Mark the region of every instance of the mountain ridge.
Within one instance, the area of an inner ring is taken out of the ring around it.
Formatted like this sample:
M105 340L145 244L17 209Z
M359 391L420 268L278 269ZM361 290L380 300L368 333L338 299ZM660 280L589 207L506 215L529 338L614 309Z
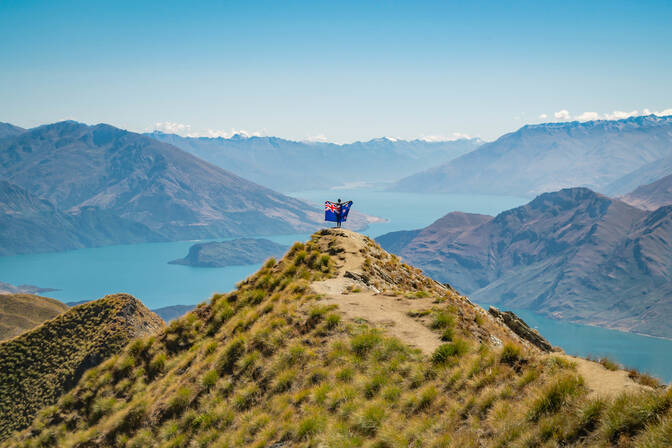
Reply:
M285 196L246 180L184 152L175 147L144 136L103 124L91 126L71 121L65 121L28 130L14 137L0 141L0 175L4 180L24 189L35 198L24 198L46 209L45 199L52 205L55 221L71 221L75 216L82 233L69 228L60 241L75 240L63 247L53 248L45 241L46 250L61 250L80 246L75 241L84 234L92 234L91 242L85 243L86 248L96 244L95 239L101 239L105 245L105 236L115 236L111 228L119 222L137 226L140 234L145 233L145 241L193 239L239 236L299 233L312 231L321 225L320 212L302 201ZM33 226L48 230L44 222L22 222L16 228L17 232ZM4 210L3 218L13 222L16 217L16 210ZM28 237L18 245L31 243Z
M493 142L486 143L473 151L445 164L400 180L390 188L397 191L458 193L507 194L528 197L569 187L587 187L597 191L617 192L619 180L626 177L644 165L672 156L672 116L661 117L653 115L616 120L602 120L583 122L548 123L524 126L516 131L505 134Z
M453 158L477 147L481 142L473 139L439 142L430 142L417 139L412 141L382 138L343 144L316 142L295 141L276 137L186 137L154 131L145 135L174 145L211 163L233 171L248 179L283 192L329 188L357 182L376 183L393 181L403 176ZM304 167L297 174L296 166ZM370 166L375 166L377 170L371 170Z
M181 446L189 444L233 446L406 446L421 443L439 447L458 442L460 446L506 445L511 443L572 445L578 442L592 444L637 443L657 432L672 408L671 392L637 384L622 370L611 371L597 363L545 351L520 338L499 318L481 309L462 296L388 254L366 237L347 230L329 229L315 233L307 243L296 243L280 261L271 260L229 294L216 296L153 337L135 340L120 353L87 372L77 386L55 405L44 409L30 427L11 436L2 446L31 445L42 439L59 446L143 446L158 444ZM597 407L601 410L586 424L583 410ZM647 405L655 410L642 412Z
M672 337L665 316L672 304L668 299L670 292L669 282L670 262L668 240L672 238L672 207L663 207L651 213L584 188L572 188L553 193L544 193L526 205L502 213L493 218L481 217L482 223L456 230L438 221L417 233L412 239L396 249L396 253L425 270L439 280L446 281L480 301L520 309L529 309L550 317L660 337ZM379 238L383 246L393 244L396 237L392 234Z

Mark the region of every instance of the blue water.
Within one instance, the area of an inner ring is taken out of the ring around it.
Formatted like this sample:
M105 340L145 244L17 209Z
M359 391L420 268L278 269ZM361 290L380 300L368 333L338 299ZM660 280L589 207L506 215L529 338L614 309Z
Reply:
M512 196L472 195L458 194L423 194L390 192L371 189L333 189L331 190L317 190L292 193L291 196L317 204L322 204L326 200L336 201L339 197L344 201L352 200L354 210L378 217L386 218L389 222L372 224L363 233L375 238L387 232L423 228L449 212L454 211L495 215L501 212L527 203L530 199Z
M562 347L566 353L578 356L607 357L618 362L627 367L634 367L642 371L650 373L668 383L672 380L672 341L627 333L596 327L574 324L547 318L526 310L512 310L518 315L531 327L536 329L553 345Z
M44 294L66 302L93 299L117 292L127 292L139 298L150 308L181 304L196 304L208 299L215 292L226 292L232 290L235 284L257 270L260 264L219 268L201 268L166 264L171 260L184 257L193 241L115 246L54 253L0 257L0 281L16 284L26 284L60 289ZM387 222L372 224L364 233L376 237L386 232L421 228L453 210L494 215L504 210L526 203L529 199L503 196L437 194L425 195L358 189L351 190L294 192L293 196L317 203L332 199L353 200L355 209L367 214L387 219ZM607 356L627 366L631 366L655 375L667 381L672 381L672 341L646 337L548 319L527 311L516 310L532 327L536 327L552 344L562 347L569 354L583 356ZM308 233L272 237L268 239L287 245L308 238Z

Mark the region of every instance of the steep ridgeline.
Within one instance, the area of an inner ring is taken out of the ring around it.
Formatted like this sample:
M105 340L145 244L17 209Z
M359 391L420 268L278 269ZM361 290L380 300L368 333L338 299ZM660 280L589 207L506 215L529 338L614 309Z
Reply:
M0 293L0 341L12 338L37 326L43 322L53 318L69 309L67 305L55 299L39 296L31 294L21 293L8 294Z
M240 238L228 241L220 242L197 243L191 246L186 257L168 262L171 264L180 264L199 267L220 267L236 265L247 265L260 263L271 257L278 257L283 255L287 251L288 247L263 238Z
M561 446L641 443L661 434L671 422L672 392L644 388L596 364L542 351L516 336L501 320L383 251L368 238L350 231L326 230L314 235L307 244L296 243L279 263L271 260L229 294L216 296L154 337L135 340L121 353L85 373L78 385L55 405L44 409L30 427L6 440L3 446L109 447L184 446L261 447L325 446L342 447L367 446L390 447L413 446ZM614 390L607 393L593 387L616 383ZM590 376L580 373L587 363L594 368Z
M311 231L320 225L321 219L319 211L298 200L276 193L190 155L173 146L148 137L101 124L94 126L68 121L28 130L12 138L0 140L0 177L26 190L35 197L46 200L59 210L70 215L87 215L85 222L96 228L96 218L106 221L109 216L139 224L162 238L172 240L291 233Z
M24 428L30 424L39 410L56 402L61 395L76 385L83 373L119 351L133 338L155 333L164 326L163 321L136 299L126 294L116 294L72 308L32 330L0 344L0 439L4 439L15 430Z
M419 232L395 252L405 259L419 266L435 278L448 282L481 302L535 311L551 317L657 336L672 337L669 316L672 310L672 207L664 207L652 212L647 212L583 188L575 188L541 195L527 205L501 213L496 217L472 216L467 221L464 214L450 214ZM383 247L389 247L397 239L394 233L378 238Z
M288 192L312 189L325 189L350 183L390 182L411 174L448 161L473 150L479 146L480 141L476 139L466 139L442 142L431 142L420 140L409 141L383 138L340 145L331 143L291 141L275 137L247 137L236 135L230 138L193 138L154 132L148 135L156 139L173 145L213 164L234 172L247 179L279 191Z
M620 199L636 207L648 210L654 210L660 207L668 205L672 205L672 175L668 175L652 183L641 186Z
M672 172L652 173L655 179L650 179L643 173L628 177L633 172L646 165L651 169L662 165L664 160L672 157L672 116L662 117L652 116L636 117L621 120L539 124L525 126L450 162L401 180L393 188L397 191L502 194L529 197L567 187L583 186L614 195L627 193L637 186L629 187L634 179L649 179L646 183Z

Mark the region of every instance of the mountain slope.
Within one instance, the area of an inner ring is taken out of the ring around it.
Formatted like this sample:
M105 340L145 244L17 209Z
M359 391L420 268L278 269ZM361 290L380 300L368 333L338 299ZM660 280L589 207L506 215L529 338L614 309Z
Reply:
M0 255L12 255L25 253L57 251L112 244L127 244L145 242L165 241L165 238L142 224L122 218L112 212L89 207L82 207L74 213L65 213L45 199L41 199L15 184L0 180L0 244Z
M67 305L57 300L31 294L18 293L14 294L0 294L0 341L12 338L22 333L35 327L45 321L53 318L69 309Z
M660 207L672 204L672 174L649 184L640 186L620 199L634 206L647 210L654 210Z
M274 137L244 137L237 134L231 138L193 138L155 132L148 135L158 140L172 144L213 164L234 172L257 183L284 192L314 189L325 189L350 183L390 182L413 173L453 159L478 147L480 141L467 139L445 142L428 142L420 140L408 141L383 138L341 145L330 143L292 141Z
M567 187L584 186L597 191L604 191L613 182L649 163L672 156L672 116L662 117L652 116L636 117L621 120L560 123L551 123L524 126L517 131L503 136L493 142L485 144L472 152L440 166L400 180L392 189L400 191L499 194L517 195L527 197Z
M543 352L519 338L500 320L381 250L370 239L348 231L326 230L314 235L307 244L296 244L280 262L271 261L230 294L214 296L210 302L174 322L157 337L136 340L123 351L85 374L80 383L54 406L44 409L31 427L7 440L3 446L30 446L40 442L58 446L236 446L279 447L302 446L483 446L597 445L637 443L660 432L671 420L672 393L621 383L622 388L604 396L591 387L624 372L610 372L597 364ZM374 300L393 321L365 317ZM596 369L584 379L581 367L588 363ZM361 303L362 311L352 309Z
M9 137L13 137L22 133L25 132L25 129L16 126L9 123L0 122L0 139Z
M30 424L38 410L56 402L59 396L74 386L85 371L117 352L133 338L154 333L163 327L163 321L144 307L137 299L125 294L116 294L75 307L36 328L10 340L0 343L0 439L5 438L14 430L23 428Z
M527 205L504 212L492 219L477 217L472 227L458 228L445 221L450 215L428 227L397 251L403 258L417 265L436 278L445 281L483 302L530 310L553 317L657 336L672 337L672 330L666 317L672 310L671 289L672 255L672 207L665 207L649 213L581 187L541 195Z
M191 239L230 236L293 233L316 229L320 222L319 213L301 201L281 195L207 163L174 147L151 138L102 124L91 126L69 121L34 128L14 138L0 142L0 174L7 180L24 188L37 197L48 200L60 209L72 214L84 213L87 208L109 212L121 218L141 224L165 238L174 239Z

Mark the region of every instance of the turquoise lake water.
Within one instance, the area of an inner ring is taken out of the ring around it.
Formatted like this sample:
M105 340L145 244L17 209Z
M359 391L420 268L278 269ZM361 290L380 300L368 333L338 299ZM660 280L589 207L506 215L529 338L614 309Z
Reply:
M215 292L227 292L234 288L235 283L254 273L260 264L219 268L201 268L166 264L171 260L184 257L194 241L183 241L106 247L55 253L0 257L0 281L16 284L28 284L59 289L45 295L67 302L93 299L117 292L127 292L139 298L150 308L181 304L195 304L205 301ZM494 215L502 211L526 203L529 199L503 196L437 195L423 195L367 190L312 191L300 192L291 195L316 203L334 199L353 200L355 209L367 214L387 219L387 222L372 224L364 233L376 237L386 232L422 228L450 211L461 211ZM524 311L517 311L531 326L536 328L552 343L575 355L608 356L619 362L651 373L667 381L672 381L672 341L646 337L552 320ZM274 241L287 245L308 239L308 234L269 237Z

